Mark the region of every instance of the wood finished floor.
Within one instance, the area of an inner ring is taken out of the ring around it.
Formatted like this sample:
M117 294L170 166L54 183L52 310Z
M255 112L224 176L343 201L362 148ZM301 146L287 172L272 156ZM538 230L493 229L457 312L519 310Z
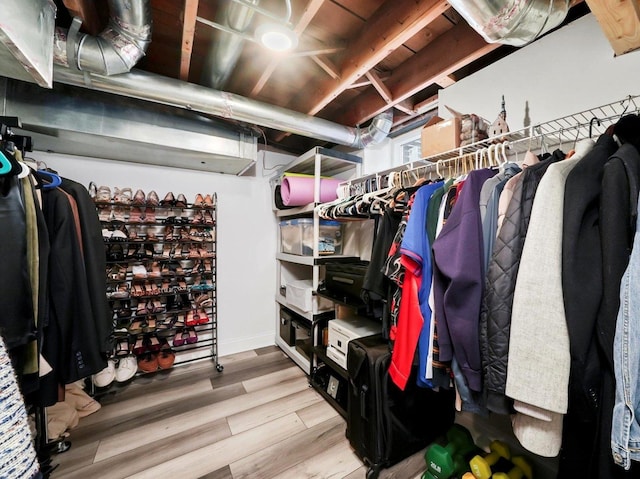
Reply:
M102 410L81 420L80 425L71 431L72 449L53 458L60 465L51 476L55 479L177 478L182 479L309 479L365 479L367 470L351 449L345 435L345 421L319 394L309 387L305 374L277 348L273 346L220 358L225 372L217 373L212 363L205 361L175 368L171 372L142 377L115 393L101 398ZM421 452L381 473L380 479L419 479L424 469L424 460Z

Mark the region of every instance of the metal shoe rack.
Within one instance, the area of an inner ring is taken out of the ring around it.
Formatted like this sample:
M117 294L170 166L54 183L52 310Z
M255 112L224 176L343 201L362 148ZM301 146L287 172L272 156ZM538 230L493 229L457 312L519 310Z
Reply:
M118 201L96 202L102 227L107 261L107 296L112 312L114 336L129 335L129 353L133 351L140 338L165 338L175 353L174 366L210 357L220 373L224 369L218 360L217 305L217 196L213 193L211 204L160 205L124 204ZM207 306L201 308L200 323L189 327L187 323L196 306L195 299L203 294L208 297ZM138 370L137 375L153 372ZM118 347L114 340L114 348Z

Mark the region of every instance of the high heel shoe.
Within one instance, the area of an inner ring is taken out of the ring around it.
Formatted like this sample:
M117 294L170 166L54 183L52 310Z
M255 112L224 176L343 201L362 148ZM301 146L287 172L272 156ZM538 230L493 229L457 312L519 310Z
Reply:
M137 207L133 207L130 212L129 218L129 222L134 223L142 223L143 221L143 217L141 208Z
M147 348L144 340L144 336L138 335L140 336L137 336L135 344L133 350L133 354L138 355L143 355Z
M203 206L204 204L204 199L202 195L198 193L195 198L193 204L193 206Z
M209 211L205 211L203 215L204 223L208 225L213 225L214 223L213 217L211 212Z
M148 207L145 210L145 222L148 223L155 223L156 220L154 208Z
M187 328L183 328L178 330L173 339L173 345L176 347L183 346L186 342L189 337L189 332L185 329Z
M181 208L186 208L187 206L187 201L185 196L183 195L185 194L180 193L177 198L174 204L174 206Z
M198 325L200 317L196 316L196 312L193 310L189 310L191 311L187 312L186 320L185 322L186 326L191 327Z
M153 190L149 192L149 193L146 200L147 205L154 207L158 206L160 202L157 193Z
M204 199L203 202L204 202L204 206L209 207L209 208L213 206L213 200L211 195L209 194L207 194Z
M110 206L105 206L107 207L99 208L98 215L99 221L106 222L108 222L111 214L112 207Z
M131 202L132 205L140 206L144 206L146 203L146 196L144 192L140 189L138 189L133 197L133 199Z
M148 278L155 279L160 279L162 276L161 267L159 262L155 261L151 264L150 270L147 274Z
M164 198L164 199L160 201L160 205L165 206L174 206L175 204L175 200L174 196L172 192L168 192Z
M198 337L196 332L194 328L187 328L187 332L188 336L185 341L187 342L185 343L191 344L195 343L198 341Z

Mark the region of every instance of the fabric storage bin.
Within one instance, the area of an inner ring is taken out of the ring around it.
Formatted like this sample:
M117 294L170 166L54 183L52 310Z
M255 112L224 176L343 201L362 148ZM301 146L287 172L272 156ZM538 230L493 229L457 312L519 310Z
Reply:
M294 331L295 349L307 359L309 362L311 358L312 344L311 327L310 322L303 318L297 318L292 319L292 326Z
M314 302L317 303L317 310L329 309L334 305L331 301L325 298L320 297L313 294L313 283L311 279L305 280L292 281L286 285L286 292L285 296L288 303L298 308L303 311L308 312L313 310Z
M285 341L287 345L291 346L295 346L295 341L294 330L292 322L293 315L281 307L280 310L280 319L279 334L281 338Z
M314 243L313 226L313 219L309 218L297 218L280 222L282 252L292 254L308 256L312 256ZM335 221L319 220L318 251L320 255L342 254L342 223Z

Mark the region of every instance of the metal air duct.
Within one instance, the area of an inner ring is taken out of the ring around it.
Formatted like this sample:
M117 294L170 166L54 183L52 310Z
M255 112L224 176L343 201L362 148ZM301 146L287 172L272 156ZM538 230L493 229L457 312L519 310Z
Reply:
M107 75L114 75L129 72L144 55L151 40L151 13L150 0L108 0L110 15L108 26L96 37L78 32L79 24L75 19L70 30L56 28L54 40L54 62L75 69Z
M569 0L450 0L450 4L488 43L501 43L516 46L522 46L534 40L541 35L558 26L566 17L569 7Z
M229 0L225 6L221 7L216 16L216 22L240 34L236 35L218 30L212 38L205 61L201 78L201 84L213 88L223 88L238 61L244 41L243 35L251 24L255 11L249 7ZM260 0L247 0L253 5L258 5Z
M115 76L88 74L66 68L54 67L54 81L66 84L177 107L198 112L246 122L355 148L361 148L383 140L389 132L392 112L389 110L378 115L366 129L353 128L291 110L267 104L240 96L138 70Z

